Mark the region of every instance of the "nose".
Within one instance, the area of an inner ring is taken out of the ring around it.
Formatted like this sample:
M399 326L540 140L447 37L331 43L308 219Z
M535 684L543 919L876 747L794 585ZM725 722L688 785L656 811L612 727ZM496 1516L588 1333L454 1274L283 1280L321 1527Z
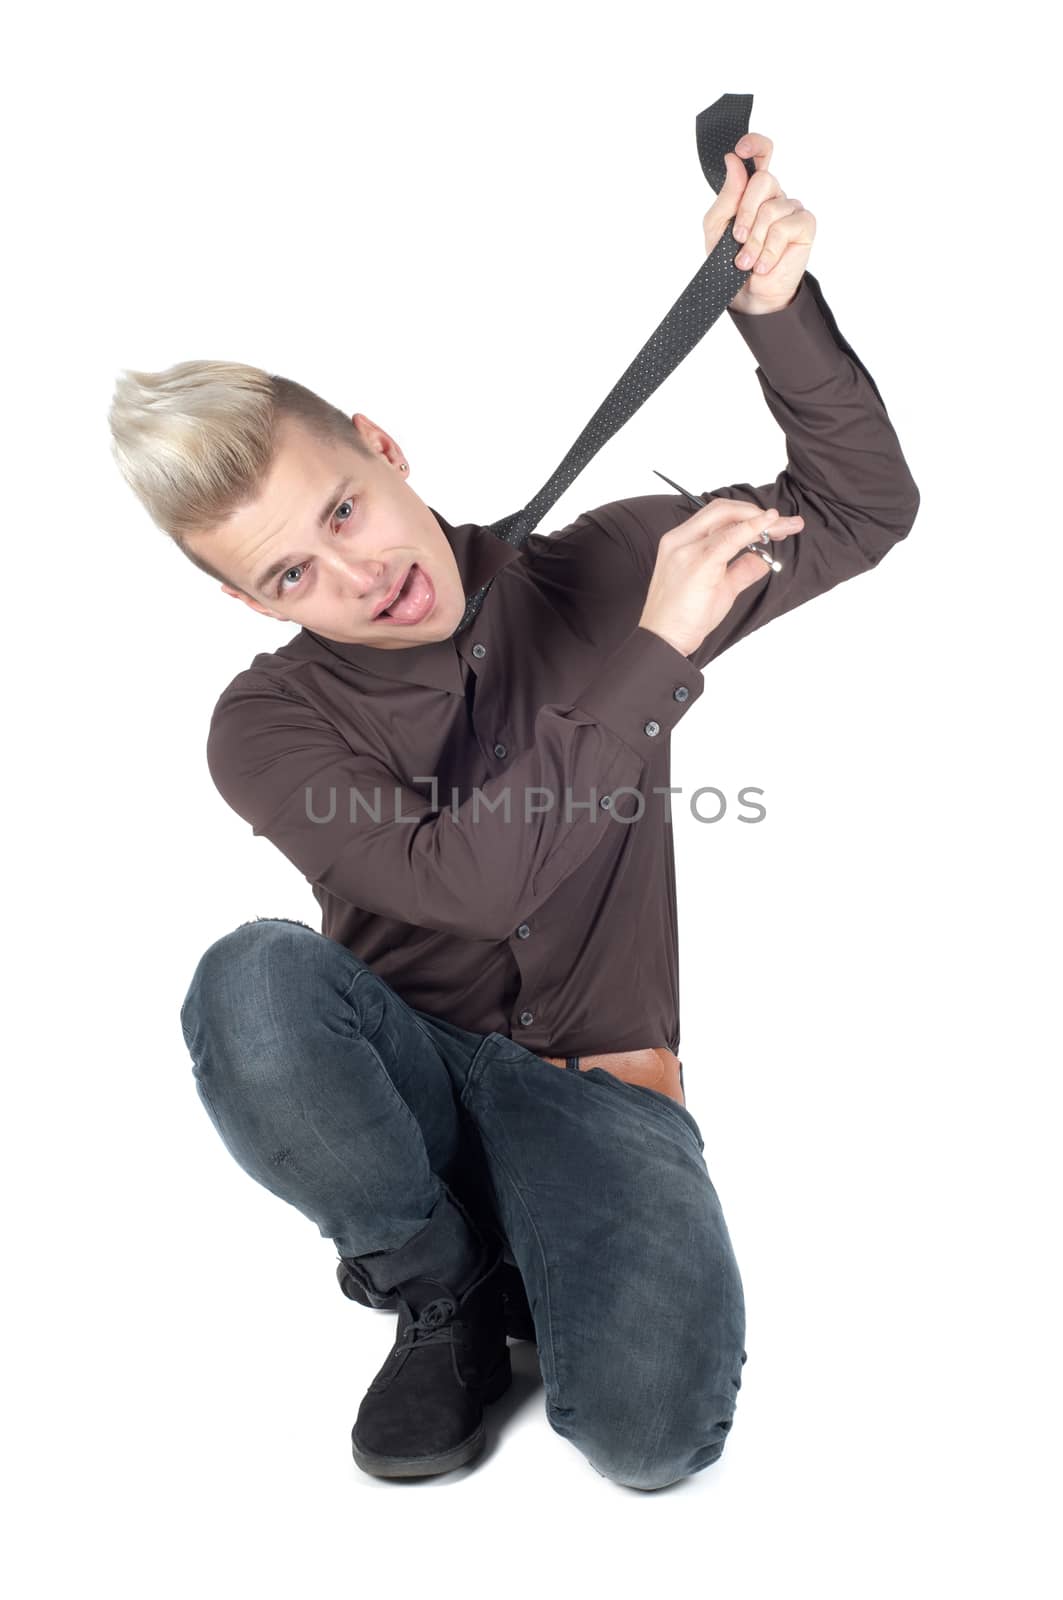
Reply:
M383 561L374 559L356 559L335 550L329 557L329 564L344 586L346 592L357 600L367 600L376 595L383 595L386 586L387 568Z

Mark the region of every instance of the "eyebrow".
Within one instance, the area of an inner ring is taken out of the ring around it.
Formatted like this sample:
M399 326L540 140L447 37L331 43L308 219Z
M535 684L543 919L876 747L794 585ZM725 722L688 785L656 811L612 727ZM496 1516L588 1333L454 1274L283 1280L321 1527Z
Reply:
M317 520L317 526L322 528L326 525L337 506L341 503L347 492L353 485L353 479L347 478L336 485L319 514ZM272 563L269 567L256 581L254 586L257 590L265 592L273 579L297 563L290 555Z

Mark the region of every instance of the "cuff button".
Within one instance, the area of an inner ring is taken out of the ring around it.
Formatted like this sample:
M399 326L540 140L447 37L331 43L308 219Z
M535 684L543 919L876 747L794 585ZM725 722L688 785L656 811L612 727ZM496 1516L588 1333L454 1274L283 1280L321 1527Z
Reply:
M679 686L673 692L673 698L679 702L685 702L689 697L689 689L685 686Z
M660 730L660 725L655 721L651 720L645 724L644 729L645 734L652 737L657 735Z

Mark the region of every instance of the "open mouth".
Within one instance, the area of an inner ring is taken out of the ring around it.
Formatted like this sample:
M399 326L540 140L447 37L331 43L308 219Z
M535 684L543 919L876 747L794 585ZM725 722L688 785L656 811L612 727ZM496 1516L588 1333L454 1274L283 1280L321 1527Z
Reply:
M411 567L399 592L391 606L372 619L377 623L386 622L410 625L420 622L428 615L435 603L435 593L430 578L415 562Z

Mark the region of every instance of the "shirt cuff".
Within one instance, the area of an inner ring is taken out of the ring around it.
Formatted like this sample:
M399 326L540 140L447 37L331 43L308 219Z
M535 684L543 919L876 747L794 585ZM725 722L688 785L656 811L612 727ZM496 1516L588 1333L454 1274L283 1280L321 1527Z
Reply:
M612 731L641 756L650 756L704 691L704 679L701 669L661 636L639 625L607 659L573 704Z
M806 269L793 300L781 310L757 315L733 311L728 306L728 313L772 388L781 391L798 391L812 388L835 375L845 366L845 355L835 339L822 308L818 282Z

